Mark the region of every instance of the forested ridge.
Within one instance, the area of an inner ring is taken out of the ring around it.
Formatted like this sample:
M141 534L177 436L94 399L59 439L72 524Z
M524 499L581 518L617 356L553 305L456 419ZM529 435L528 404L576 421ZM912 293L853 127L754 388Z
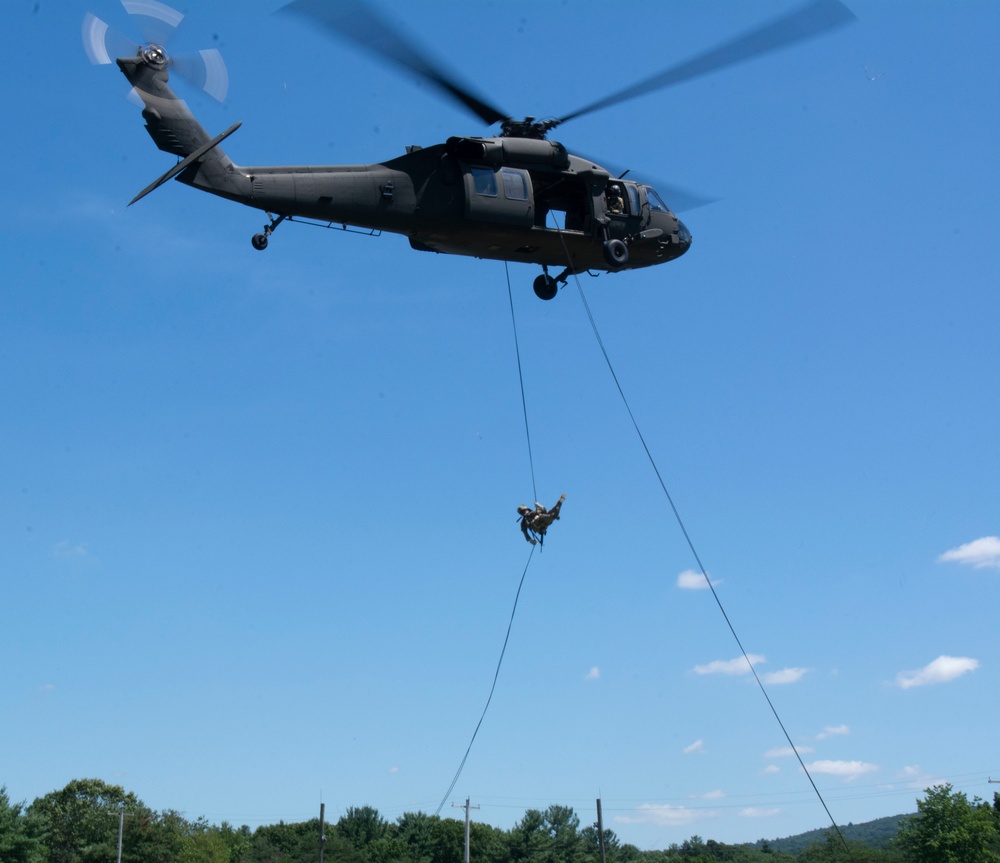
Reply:
M120 827L122 863L316 863L322 851L324 863L460 863L464 860L465 822L415 811L390 822L371 806L351 807L335 822L326 824L321 848L319 819L256 827L211 824L203 818L191 820L174 810L153 811L132 793L98 779L80 779L29 803L12 803L5 787L0 789L0 863L112 863L117 859ZM819 863L848 860L857 863L1000 863L1000 795L995 795L993 806L944 785L927 789L913 816L904 816L896 836L886 844L883 836L870 845L851 837L865 834L856 830L829 831L755 844L729 845L695 836L661 850L642 850L621 841L612 830L604 830L606 863L666 863L695 860L741 863ZM552 805L544 810L530 809L508 830L473 821L470 826L470 860L492 863L599 863L601 842L596 825L584 825L571 807Z

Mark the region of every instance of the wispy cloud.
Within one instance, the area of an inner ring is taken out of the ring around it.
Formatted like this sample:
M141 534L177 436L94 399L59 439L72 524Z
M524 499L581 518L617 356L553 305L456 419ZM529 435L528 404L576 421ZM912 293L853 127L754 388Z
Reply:
M672 827L683 826L708 817L713 817L715 813L709 810L666 804L641 804L629 815L621 815L614 817L616 822L629 824L636 823L641 823Z
M764 655L749 654L746 658L742 656L729 660L716 660L703 665L694 666L694 672L700 675L714 674L735 675L741 675L750 673L750 666L748 662L754 665L766 662Z
M741 810L739 814L740 817L757 819L774 817L780 814L782 810L779 808L748 807Z
M683 754L702 754L705 750L703 739L699 739L682 749Z
M601 675L600 670L598 666L592 666L588 672L585 677L586 680L591 681L598 680Z
M693 570L687 570L680 573L677 578L676 584L678 588L688 590L701 590L709 588L709 581L703 573ZM721 584L721 580L711 579L711 585L715 586Z
M52 556L61 559L86 559L89 555L89 550L82 544L75 544L64 540L57 543L52 550Z
M967 543L945 552L938 557L939 562L954 562L978 568L993 568L1000 569L1000 536L986 536Z
M809 773L830 775L842 777L847 781L852 781L865 774L879 770L877 765L861 761L829 760L819 760L808 764Z
M818 740L826 739L832 736L844 736L850 734L850 727L845 724L834 726L827 726L816 736Z
M921 669L900 672L896 678L896 684L901 688L906 689L926 685L950 682L967 673L976 670L980 664L977 659L966 657L954 657L942 655Z
M692 799L713 800L725 799L727 796L726 792L720 789L701 794L691 795Z
M797 751L790 746L778 747L769 750L764 753L764 758L773 758L794 757ZM814 747L804 745L801 745L796 748L800 755L810 753L814 751Z
M791 667L767 673L762 676L762 681L767 684L789 684L798 682L810 670L805 668L795 668Z

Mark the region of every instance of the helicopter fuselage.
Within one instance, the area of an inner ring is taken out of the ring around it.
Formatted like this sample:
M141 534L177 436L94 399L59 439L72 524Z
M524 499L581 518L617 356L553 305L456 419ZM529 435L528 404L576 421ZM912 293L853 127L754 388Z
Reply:
M269 213L272 222L254 237L254 247L263 249L271 232L281 220L310 220L321 224L403 234L416 250L564 267L563 275L590 270L620 270L645 267L675 259L690 247L691 235L650 186L613 178L605 168L567 152L559 142L519 137L453 137L445 143L423 148L410 146L405 154L383 163L330 166L239 166L229 159L167 85L168 72L158 53L145 49L135 56L116 61L143 101L147 130L159 148L191 161L180 170L167 172L182 183Z

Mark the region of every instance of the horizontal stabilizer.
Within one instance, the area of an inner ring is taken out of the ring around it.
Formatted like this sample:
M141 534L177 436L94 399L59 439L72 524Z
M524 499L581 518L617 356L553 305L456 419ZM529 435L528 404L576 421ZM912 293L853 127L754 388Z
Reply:
M193 152L136 195L129 203L130 206L169 180L175 177L192 164L200 159L234 132L243 124L241 120L222 133L198 148Z

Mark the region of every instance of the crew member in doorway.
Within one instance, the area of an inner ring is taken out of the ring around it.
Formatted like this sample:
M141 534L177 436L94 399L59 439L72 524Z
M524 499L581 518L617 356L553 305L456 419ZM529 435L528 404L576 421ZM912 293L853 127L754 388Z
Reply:
M619 215L624 213L625 205L620 184L613 183L607 187L606 196L607 205L609 213Z
M563 494L550 511L537 501L534 510L525 505L518 506L517 511L520 516L520 528L526 540L533 545L537 543L543 544L546 531L553 521L559 519L561 507L567 495Z

